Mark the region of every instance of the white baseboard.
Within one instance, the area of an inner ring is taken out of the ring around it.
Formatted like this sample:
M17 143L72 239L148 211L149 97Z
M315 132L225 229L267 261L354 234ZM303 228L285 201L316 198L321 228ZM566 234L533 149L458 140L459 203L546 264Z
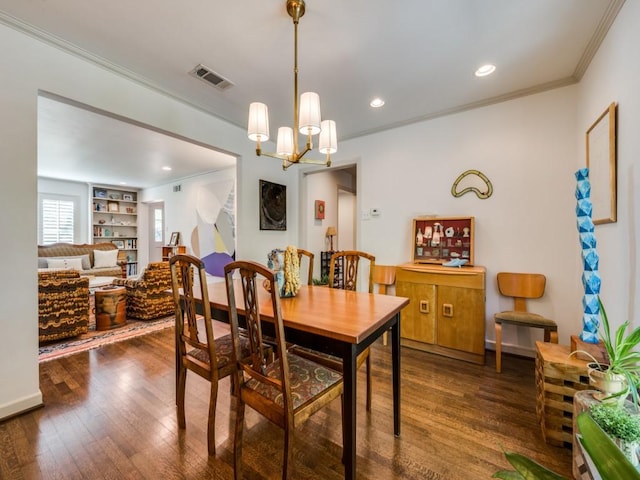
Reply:
M6 404L0 406L0 420L6 419L41 406L43 405L42 393L38 389L38 392L26 397L21 398Z
M518 345L508 344L502 343L502 352L521 356L526 357L535 358L536 353L534 348L525 347ZM485 340L485 348L491 350L495 351L495 341Z

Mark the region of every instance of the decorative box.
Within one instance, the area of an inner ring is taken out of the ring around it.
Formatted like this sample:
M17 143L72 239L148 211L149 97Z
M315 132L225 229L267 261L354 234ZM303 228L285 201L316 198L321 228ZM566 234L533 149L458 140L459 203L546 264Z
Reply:
M466 260L465 265L474 265L474 217L422 217L413 219L412 252L412 263L428 263L441 264L456 260Z

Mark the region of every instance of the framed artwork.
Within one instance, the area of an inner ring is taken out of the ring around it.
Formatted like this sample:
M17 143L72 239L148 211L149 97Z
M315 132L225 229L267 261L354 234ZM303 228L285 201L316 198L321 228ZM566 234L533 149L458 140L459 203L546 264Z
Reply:
M421 217L413 219L412 250L412 263L442 264L457 260L471 267L474 263L474 217Z
M108 205L108 211L111 212L119 212L119 204L115 202L109 202Z
M259 179L260 218L260 230L275 230L286 231L286 186Z
M179 242L180 233L178 232L172 232L169 243L169 246L178 246Z
M123 194L123 200L126 201L133 201L133 195L131 194Z
M589 171L589 178L591 186L591 200L593 205L592 218L594 224L613 223L617 221L617 195L616 150L616 103L614 102L603 112L586 133L586 164Z
M319 219L321 220L325 218L325 201L321 200L315 200L315 219Z
M124 241L122 240L113 240L112 243L117 246L118 249L123 249L125 248Z

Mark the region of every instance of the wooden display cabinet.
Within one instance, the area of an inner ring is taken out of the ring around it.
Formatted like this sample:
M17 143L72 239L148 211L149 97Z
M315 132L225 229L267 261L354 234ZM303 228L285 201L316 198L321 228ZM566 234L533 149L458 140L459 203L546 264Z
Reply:
M466 260L468 266L474 265L474 217L422 217L413 220L412 250L412 259L414 263L427 263L440 264L448 262L454 259Z
M162 261L169 261L170 257L177 254L186 254L186 246L182 245L176 246L162 246Z
M410 298L410 304L401 311L401 345L480 364L485 363L485 267L446 267L439 265L425 265L405 264L398 267L396 273L396 295Z

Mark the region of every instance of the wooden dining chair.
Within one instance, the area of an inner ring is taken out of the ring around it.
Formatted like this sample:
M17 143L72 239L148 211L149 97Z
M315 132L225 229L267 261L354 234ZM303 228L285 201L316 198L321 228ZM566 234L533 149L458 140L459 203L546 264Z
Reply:
M395 283L396 271L396 266L380 265L376 264L373 273L373 283L378 286L378 293L385 295L387 292L387 288ZM383 332L383 345L387 346L387 332Z
M375 269L375 257L365 252L355 251L341 251L333 254L330 261L329 282L329 287L355 291L357 289L359 265L360 260L364 258L369 261L368 293L373 293L373 273ZM342 359L335 356L304 347L293 345L289 350L294 353L326 366L342 373L343 369ZM370 347L368 347L357 356L356 365L358 369L366 362L367 375L366 380L367 384L366 407L367 411L371 411L371 399L372 393Z
M234 479L242 479L242 441L244 426L245 404L250 407L284 430L283 479L293 478L293 449L295 429L314 413L342 394L343 389L342 374L287 351L278 289L270 289L268 301L261 298L259 290L265 279L275 285L273 272L258 263L237 261L227 265L225 273L231 328L235 352L242 352L242 338L239 334L238 304L243 305L244 317L251 350L249 357L236 356L236 375L234 384L236 389L236 420L234 442ZM268 321L274 325L276 344L274 361L266 362L258 346L262 343L262 308L270 308ZM239 273L239 281L234 282L234 273ZM235 295L238 286L240 295Z
M501 373L502 325L507 324L544 329L544 342L558 343L557 326L556 322L534 313L528 311L526 304L527 299L537 299L543 296L546 284L546 278L543 274L499 272L497 276L498 287L501 295L514 298L514 306L512 310L499 312L494 315L496 344L496 372Z
M233 359L233 341L230 334L214 338L204 262L197 257L182 254L173 256L169 260L171 273L173 296L176 314L176 321L175 325L177 374L176 389L177 416L179 428L186 429L185 412L185 396L187 371L191 371L210 382L210 393L207 437L208 453L215 456L215 414L219 380L232 374L236 368ZM242 357L248 357L250 353L249 342L244 336L239 339L239 350ZM199 298L201 298L202 316L196 315L196 300L195 288L199 289ZM198 279L198 285L195 287L194 277Z
M314 255L312 252L302 249L297 248L297 251L300 265L302 265L302 257L304 256L308 258L308 278L307 285L313 285L313 277L314 259Z

